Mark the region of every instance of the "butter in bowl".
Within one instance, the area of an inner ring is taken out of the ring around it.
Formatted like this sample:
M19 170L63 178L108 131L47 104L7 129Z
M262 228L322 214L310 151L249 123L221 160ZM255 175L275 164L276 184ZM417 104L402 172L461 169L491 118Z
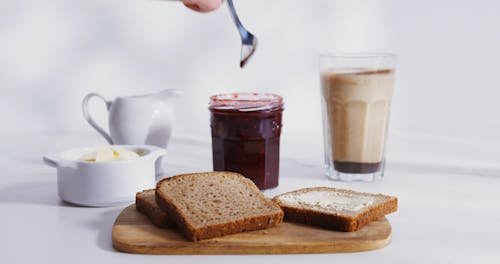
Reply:
M99 148L80 148L67 150L57 154L43 156L44 163L57 169L58 195L64 201L76 205L82 206L101 207L112 206L134 201L136 192L155 187L155 162L167 152L164 148L146 145L114 145L109 147Z

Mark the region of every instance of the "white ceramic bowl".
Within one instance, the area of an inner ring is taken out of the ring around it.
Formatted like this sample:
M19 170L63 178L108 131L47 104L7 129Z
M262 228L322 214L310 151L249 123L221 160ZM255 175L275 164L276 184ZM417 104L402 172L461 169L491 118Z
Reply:
M134 201L136 192L148 189L155 188L155 163L157 159L165 154L165 149L158 147L146 145L113 145L112 148L132 150L139 154L139 158L127 160L119 160L99 162L88 162L79 160L83 155L97 149L93 148L85 148L73 149L52 155L47 155L43 157L44 162L50 166L57 168L58 186L58 194L61 199L75 205L100 207L117 205L122 203Z

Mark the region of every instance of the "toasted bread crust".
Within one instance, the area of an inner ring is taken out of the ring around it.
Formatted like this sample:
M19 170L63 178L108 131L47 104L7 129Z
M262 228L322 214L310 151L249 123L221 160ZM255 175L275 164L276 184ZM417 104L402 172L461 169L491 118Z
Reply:
M168 216L164 211L160 209L157 204L152 204L151 201L147 200L144 196L146 192L150 192L154 195L155 189L150 189L152 190L147 190L140 192L136 194L136 209L140 212L147 216L154 225L160 228L168 228L174 225L173 221L170 220Z
M285 214L285 221L295 222L307 224L335 230L350 232L358 230L367 224L378 219L387 214L397 211L397 198L380 194L374 195L378 197L383 197L386 199L384 202L378 203L369 207L353 217L336 213L328 213L308 208L288 206L280 201L279 196L287 194L297 194L312 191L329 190L334 191L338 191L355 194L364 194L374 196L373 194L365 193L361 193L349 190L343 190L326 187L316 187L312 188L307 188L285 193L274 197L273 201L281 206Z
M194 232L194 228L187 222L186 222L184 218L180 217L180 213L179 209L172 204L171 200L162 196L157 187L156 190L156 201L159 207L170 216L171 220L174 222L177 229L179 231L186 237L192 239L190 240L196 241L191 238ZM158 187L161 182L164 181L163 180L158 183Z
M160 187L170 181L174 181L180 177L188 175L201 175L210 176L211 173L196 173L179 175L170 178L164 179L157 184L156 193L156 199L157 203L172 219L175 222L178 229L185 237L191 240L196 241L247 231L263 229L277 225L283 221L284 213L277 205L263 195L253 182L239 174L230 172L217 172L218 174L223 173L227 175L237 175L242 178L242 183L245 184L255 191L259 198L266 199L269 206L276 207L276 212L236 220L214 225L209 225L197 228L193 227L175 204L167 194L163 194Z

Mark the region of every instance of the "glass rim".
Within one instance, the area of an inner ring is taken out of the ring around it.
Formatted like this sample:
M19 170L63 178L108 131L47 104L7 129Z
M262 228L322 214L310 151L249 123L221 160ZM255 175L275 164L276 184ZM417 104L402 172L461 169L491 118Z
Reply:
M279 95L271 93L263 93L241 92L237 92L235 93L223 93L210 96L209 109L218 110L235 110L245 112L250 111L254 111L272 109L276 108L283 107L283 98Z
M379 58L387 58L396 59L398 54L386 52L328 52L326 53L322 53L320 54L320 58L337 58L356 59L360 59Z

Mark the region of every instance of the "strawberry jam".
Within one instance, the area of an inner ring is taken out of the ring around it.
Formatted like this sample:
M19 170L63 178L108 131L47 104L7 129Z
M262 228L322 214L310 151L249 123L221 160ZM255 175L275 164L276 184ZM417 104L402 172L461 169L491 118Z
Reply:
M252 180L261 190L278 186L279 172L279 154L280 138L282 123L283 100L280 96L272 94L246 93L237 93L233 94L224 94L212 96L210 100L212 144L214 171L228 171L237 172Z

